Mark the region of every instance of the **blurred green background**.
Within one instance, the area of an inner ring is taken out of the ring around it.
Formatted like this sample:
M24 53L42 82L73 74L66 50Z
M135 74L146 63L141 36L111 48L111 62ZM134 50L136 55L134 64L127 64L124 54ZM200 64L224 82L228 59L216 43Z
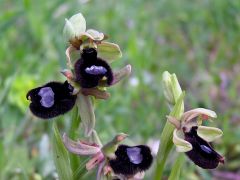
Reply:
M215 148L226 157L226 163L215 170L209 171L200 169L186 159L180 179L227 179L227 177L240 178L240 113L240 95L240 1L212 0L193 1L189 0L174 1L160 0L134 0L130 1L96 0L78 0L74 1L52 0L33 1L29 0L0 0L0 179L52 179L57 177L53 166L51 151L52 120L48 121L40 120L31 116L28 109L28 103L25 97L28 90L52 80L65 80L59 71L65 67L65 50L67 46L62 38L63 20L81 11L87 20L87 28L91 28L101 31L110 36L109 41L119 44L123 53L122 59L114 62L112 67L117 69L131 63L133 70L132 75L117 85L109 89L112 97L106 101L96 101L96 115L97 119L96 128L102 141L106 142L118 132L124 132L130 134L130 140L138 144L159 138L169 110L164 100L161 82L162 72L166 70L177 75L181 85L186 92L185 104L186 110L199 107L209 108L217 112L219 118L210 125L222 128L224 132L224 137L214 143ZM62 132L69 128L70 113L57 120L57 123ZM174 154L168 161L168 168L164 174L167 179L174 159ZM151 179L152 170L151 168L146 179Z

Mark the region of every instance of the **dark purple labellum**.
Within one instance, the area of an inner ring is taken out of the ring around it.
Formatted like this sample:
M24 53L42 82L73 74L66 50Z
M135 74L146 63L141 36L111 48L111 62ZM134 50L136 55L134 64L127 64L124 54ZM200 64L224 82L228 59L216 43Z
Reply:
M120 145L116 151L115 153L116 157L115 159L111 159L109 162L110 166L115 174L121 174L125 176L130 177L134 176L136 173L144 171L150 168L150 167L152 163L153 159L150 148L148 146L142 145L134 146Z
M207 169L213 169L217 167L219 163L224 163L224 157L223 157L214 150L210 145L210 144L203 139L197 135L197 128L196 126L191 128L190 132L185 132L185 140L192 144L193 149L190 151L186 152L186 155L197 165L202 168Z
M109 85L112 83L113 79L113 74L110 66L103 60L97 57L97 51L93 48L84 48L80 59L76 61L74 69L75 69L76 78L76 82L77 82L84 88L92 88L98 86L100 80L104 77L106 77L107 83Z
M31 101L30 105L30 109L32 113L36 116L40 118L46 119L53 118L59 115L63 114L72 109L75 103L76 99L76 95L72 95L73 89L73 88L66 80L64 83L54 82L50 82L46 84L43 86L30 90L27 94L27 99Z

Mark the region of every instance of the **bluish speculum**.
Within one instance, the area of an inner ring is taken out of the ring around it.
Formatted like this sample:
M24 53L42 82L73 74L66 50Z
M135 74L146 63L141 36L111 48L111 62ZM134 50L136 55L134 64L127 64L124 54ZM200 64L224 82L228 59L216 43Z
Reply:
M212 150L208 147L204 145L200 145L200 148L205 152L209 154L212 153Z
M137 147L132 147L134 148L127 148L127 154L131 162L135 164L139 164L141 163L143 158L141 153L141 149Z
M192 150L186 152L186 155L197 165L202 168L207 169L213 169L217 167L219 163L224 163L224 157L223 157L214 150L209 143L200 137L198 136L197 131L198 127L197 126L193 126L189 132L184 132L185 136L185 140L192 144Z
M43 107L48 108L52 107L54 104L54 93L52 89L53 88L48 87L44 87L42 88L41 88L38 94L38 95L42 97L41 98L40 102Z
M102 66L98 66L92 65L91 67L87 67L85 70L86 73L94 75L98 75L105 74L107 71L107 69Z

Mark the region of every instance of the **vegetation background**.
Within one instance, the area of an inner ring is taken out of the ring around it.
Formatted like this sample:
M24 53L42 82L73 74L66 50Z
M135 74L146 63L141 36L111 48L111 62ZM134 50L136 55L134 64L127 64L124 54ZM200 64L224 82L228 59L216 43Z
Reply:
M211 125L223 128L224 137L214 143L215 148L226 157L226 163L215 170L209 171L200 169L186 159L180 179L228 179L240 178L240 101L239 97L240 85L240 1L210 0L195 1L185 0L178 1L156 0L134 0L130 1L96 0L78 0L72 1L56 0L52 1L46 0L37 1L25 0L0 0L0 179L6 180L13 179L52 179L56 178L51 152L52 121L46 121L35 118L29 113L27 100L25 96L28 90L52 80L64 80L59 71L65 67L65 44L61 34L65 19L79 12L83 13L87 21L87 28L94 28L111 36L109 40L120 45L124 56L113 64L114 68L119 68L129 63L133 66L132 75L116 86L109 89L112 96L108 101L96 101L96 113L97 121L96 128L102 141L106 142L118 132L124 132L130 135L129 139L137 144L143 143L159 138L169 110L164 100L161 82L162 72L166 70L177 75L181 85L186 92L186 110L201 107L209 108L217 112L219 118ZM56 121L62 132L69 127L70 113L69 113ZM169 175L174 158L175 149L165 172L165 178ZM147 178L151 179L152 170L149 170Z

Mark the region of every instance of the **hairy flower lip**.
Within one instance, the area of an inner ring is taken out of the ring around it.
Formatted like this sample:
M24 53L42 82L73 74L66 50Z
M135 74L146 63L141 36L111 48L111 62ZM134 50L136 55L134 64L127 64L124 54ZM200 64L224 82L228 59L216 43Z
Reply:
M71 110L75 104L76 100L76 96L72 94L73 88L66 80L64 83L60 82L52 81L40 86L35 88L28 91L26 97L30 102L29 107L33 115L42 119L50 119L64 114ZM42 90L48 88L51 90L52 94L47 94L43 92L42 91Z
M148 146L144 145L131 146L120 144L115 152L115 154L116 158L111 159L110 157L109 164L111 168L116 175L123 175L127 177L132 177L136 175L137 173L145 171L150 168L151 164L152 164L153 158L151 151L151 150Z
M194 128L193 126L190 132L185 132L184 134L185 138L184 139L189 142L192 146L193 147L191 151L189 151L185 152L191 161L193 161L195 164L204 169L212 169L216 168L219 164L220 163L224 164L224 157L222 156L216 151L214 149L207 141L202 138L198 136L197 131L198 127L195 126Z

